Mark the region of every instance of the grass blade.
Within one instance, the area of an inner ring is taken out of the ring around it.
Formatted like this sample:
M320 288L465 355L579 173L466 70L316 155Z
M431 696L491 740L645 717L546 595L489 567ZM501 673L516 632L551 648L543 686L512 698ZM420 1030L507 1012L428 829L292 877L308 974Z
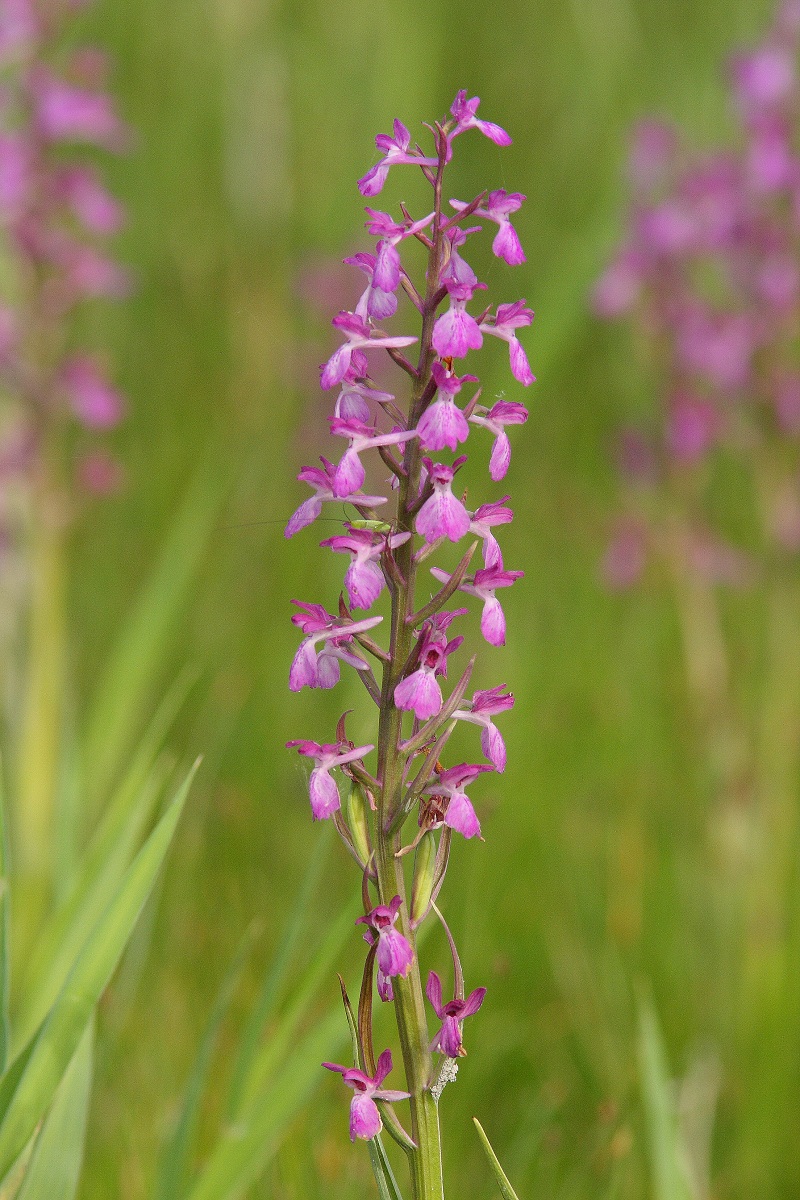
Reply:
M110 980L163 862L198 764L194 766L128 870L117 893L96 926L78 957L53 1006L33 1040L27 1060L0 1120L0 1179L6 1175L52 1102L54 1094L80 1041L95 1005Z
M236 1200L250 1187L276 1152L291 1121L306 1104L322 1078L321 1061L336 1052L337 1046L345 1041L346 1027L338 1008L318 1023L307 1036L296 1044L294 1051L268 1089L236 1122L227 1126L202 1173L189 1193L188 1200Z
M184 602L224 496L225 485L220 473L206 464L198 473L167 536L158 561L115 645L97 687L84 741L87 794L94 801L118 772L120 760L131 745L149 694L154 685L167 642Z
M332 822L326 826L313 851L296 901L282 938L265 979L261 993L249 1016L240 1042L230 1088L228 1103L229 1114L234 1114L241 1106L246 1088L246 1082L256 1060L264 1029L272 1015L307 918L310 902L330 853L333 835Z
M93 1069L94 1022L91 1018L55 1095L54 1101L38 1135L24 1180L15 1200L73 1200L78 1186L83 1158L84 1144Z
M518 1200L517 1195L505 1174L482 1126L478 1119L473 1117L473 1121L501 1194L504 1200Z
M649 1000L642 998L639 1002L639 1035L638 1046L641 1080L647 1124L653 1186L654 1200L690 1200L691 1196L682 1149L673 1087L670 1079L665 1049L655 1011Z
M234 1121L238 1121L241 1111L247 1111L268 1086L272 1086L272 1077L284 1061L296 1039L298 1030L322 981L329 976L345 942L352 933L356 910L355 904L349 905L332 924L325 938L319 945L312 961L293 989L291 1004L271 1035L253 1060L243 1082L239 1106L233 1115Z
M9 1020L10 967L9 890L4 787L3 783L2 762L0 762L0 1073L4 1072L8 1062L10 1038Z
M154 764L162 744L185 700L194 677L184 673L176 682L164 698L139 745L124 778L115 792L73 878L70 891L38 937L21 991L25 1001L15 1029L17 1046L24 1044L48 1011L80 949L119 885L119 881L130 863L163 792L165 769Z
M210 1017L198 1050L187 1086L183 1110L179 1121L161 1162L155 1192L155 1200L175 1200L185 1194L188 1182L188 1166L197 1128L200 1106L219 1031L241 977L246 958L252 946L252 932L247 932L222 982Z
M129 804L124 820L115 831L115 839L100 838L89 850L68 902L54 914L38 941L32 958L29 977L23 988L23 1005L15 1031L17 1046L25 1043L50 1009L82 947L118 888L122 877L132 861L137 846L163 791L164 771L154 771ZM105 857L98 852L102 843L108 845Z
M368 1141L368 1145L373 1173L377 1184L380 1200L404 1200L393 1172L380 1134Z

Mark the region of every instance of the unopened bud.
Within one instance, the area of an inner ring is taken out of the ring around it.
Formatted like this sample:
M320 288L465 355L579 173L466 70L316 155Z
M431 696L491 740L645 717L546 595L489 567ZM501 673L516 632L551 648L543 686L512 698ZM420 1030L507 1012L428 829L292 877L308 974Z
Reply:
M362 787L356 780L352 780L346 807L348 825L356 852L364 865L368 863L372 853L369 830L369 822L367 813L368 804Z
M411 919L412 926L418 925L426 916L430 907L435 878L437 847L435 834L429 829L419 841L416 851L412 890Z

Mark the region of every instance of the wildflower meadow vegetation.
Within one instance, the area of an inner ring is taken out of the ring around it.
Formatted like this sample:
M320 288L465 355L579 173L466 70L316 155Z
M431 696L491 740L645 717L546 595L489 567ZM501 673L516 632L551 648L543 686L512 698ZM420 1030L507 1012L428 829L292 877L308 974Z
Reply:
M567 5L377 4L228 0L0 0L0 1200L491 1200L745 1200L799 1195L800 1064L800 4L795 0L571 0Z

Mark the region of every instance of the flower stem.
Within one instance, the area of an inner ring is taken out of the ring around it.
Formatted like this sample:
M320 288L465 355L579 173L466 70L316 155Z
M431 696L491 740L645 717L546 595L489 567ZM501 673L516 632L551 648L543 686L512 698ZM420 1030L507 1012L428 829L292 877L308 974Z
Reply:
M386 831L402 798L403 780L403 756L400 751L401 715L393 701L394 690L411 649L414 631L407 621L413 610L414 568L412 544L411 539L397 550L398 564L406 584L393 590L392 605L391 658L384 671L378 747L379 751L378 774L382 781L377 818L377 871L381 900L386 903L396 894L404 901L399 913L402 930L415 952L410 974L393 980L394 1003L411 1107L412 1137L418 1148L410 1154L414 1200L444 1200L438 1108L429 1088L432 1066L422 984L416 951L416 937L409 920L409 911L402 859L395 857L401 843L401 830L387 836ZM404 481L398 503L401 517L405 506L408 481ZM419 461L410 476L419 479Z
M443 1200L444 1195L438 1106L431 1091L432 1057L414 930L411 925L402 858L395 857L401 846L401 827L389 834L392 819L402 801L404 755L400 750L402 714L394 704L394 692L415 641L411 618L415 611L415 564L412 536L394 551L401 581L391 583L392 604L390 658L384 668L378 741L378 778L382 781L376 824L376 854L380 902L387 903L397 894L403 900L399 915L402 931L415 952L409 975L393 979L394 1005L410 1100L412 1137L418 1147L410 1156L414 1200ZM434 355L432 337L444 237L440 232L442 155L435 183L436 213L428 265L426 298L423 304L419 364L410 402L409 428L417 424L425 388L429 382ZM412 506L418 495L422 464L417 439L405 443L404 472L398 489L396 531L413 533Z
M53 856L53 829L63 711L63 679L65 646L65 524L61 508L51 446L44 447L34 494L31 527L31 584L24 694L17 764L17 789L14 817L14 830L20 873L31 891L29 908L34 927L46 904L52 880Z

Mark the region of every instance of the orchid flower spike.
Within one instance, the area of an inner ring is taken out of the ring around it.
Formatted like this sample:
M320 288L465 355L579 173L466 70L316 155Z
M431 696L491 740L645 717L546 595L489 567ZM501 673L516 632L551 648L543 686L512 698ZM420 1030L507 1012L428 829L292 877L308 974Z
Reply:
M445 923L456 978L454 999L445 1004L436 972L428 976L427 995L442 1025L432 1040L418 1007L424 984L413 936L436 904L451 858L452 830L469 840L481 838L481 825L468 792L480 775L506 769L506 747L495 720L515 703L505 684L466 695L476 656L471 653L453 689L447 687L448 664L465 637L450 635L450 625L468 609L445 609L457 589L482 600L482 635L494 647L505 643L505 617L496 593L521 577L522 571L506 571L496 532L513 518L508 497L469 504L454 483L467 455L459 453L479 425L493 435L489 472L495 482L505 478L510 462L509 428L527 420L528 410L514 397L480 406L482 391L477 375L460 373L459 360L483 348L487 335L507 342L512 376L522 386L534 381L518 332L534 319L524 300L469 310L478 292L486 289L470 261L474 238L488 232L494 254L513 266L526 260L512 220L525 198L521 193L483 187L470 204L446 200L445 173L457 137L473 128L501 147L512 140L503 128L478 116L479 98L457 94L447 117L428 126L436 154L427 158L400 121L375 140L381 158L358 182L362 196L377 196L395 165L417 166L433 197L416 215L404 202L390 212L367 207L365 227L374 240L344 261L360 270L367 281L352 311L340 311L333 322L343 341L321 368L320 386L337 396L329 432L346 443L338 466L326 458L299 473L312 492L287 522L287 538L314 521L329 501L352 504L358 514L320 545L347 557L337 617L320 604L300 603L292 621L303 633L290 670L290 689L331 687L339 680L342 661L356 671L378 713L370 741L380 747L374 776L359 760L374 747L348 741L342 716L332 745L300 740L287 743L312 762L309 792L314 818L334 817L335 828L360 869L363 937L369 945L357 1018L358 1067L326 1063L354 1092L350 1110L350 1138L372 1139L381 1131L381 1102L410 1097L412 1141L392 1115L391 1131L411 1155L415 1195L442 1195L440 1131L425 1107L456 1071L441 1060L430 1078L430 1050L455 1060L463 1056L462 1021L480 1008L486 989L475 989L465 1000L457 947ZM393 1060L386 1049L373 1075L374 976L379 999L392 1004L402 1044L409 1092L389 1091L382 1086ZM478 726L484 762L448 766L446 757L457 721ZM445 587L433 589L425 565L453 556L449 547L469 534L482 541L482 566L467 567L478 541L463 555L455 577L434 565L432 573ZM419 338L392 329L402 287ZM391 514L379 520L386 497L364 494L370 457L390 501ZM352 619L380 601L389 612L381 645L378 616ZM399 872L414 854L407 914ZM776 269L769 283L774 293L790 294L788 275ZM345 800L336 783L337 765L354 782ZM372 351L389 371L384 384ZM3 349L3 324L0 310L0 363Z
M75 43L81 33L72 26L79 1L50 3L39 0L0 0L0 224L3 241L3 298L0 302L0 368L3 378L3 418L0 433L0 465L6 486L12 474L27 489L35 479L49 479L53 468L44 460L58 459L65 519L82 506L66 502L71 477L85 491L108 494L123 478L122 468L94 438L117 425L124 415L126 404L98 359L80 348L80 331L73 327L73 312L86 298L122 299L131 293L131 274L104 249L104 243L125 225L125 209L104 186L99 165L85 161L86 155L99 160L96 150L120 152L130 146L130 132L105 84L106 56L102 51ZM15 539L28 505L10 505L3 492L3 540ZM94 436L73 439L70 417ZM17 443L27 448L21 455Z

